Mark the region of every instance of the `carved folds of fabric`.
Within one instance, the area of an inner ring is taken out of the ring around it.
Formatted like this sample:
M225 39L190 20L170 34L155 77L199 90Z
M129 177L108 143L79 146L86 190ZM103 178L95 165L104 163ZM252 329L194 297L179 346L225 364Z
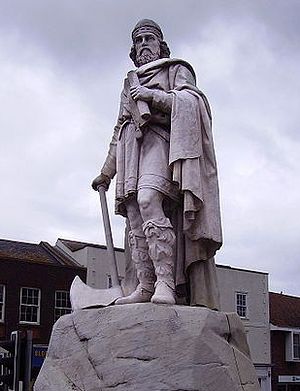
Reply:
M141 282L145 282L152 283L155 281L155 274L153 264L149 256L148 247L145 236L142 234L137 234L131 230L128 235L128 240L131 252L132 259L135 264L137 273L138 280Z
M149 248L149 254L154 263L155 271L157 278L164 277L173 278L174 272L174 262L173 258L175 241L176 241L175 235L171 224L168 218L164 217L164 218L149 220L143 224L143 228Z

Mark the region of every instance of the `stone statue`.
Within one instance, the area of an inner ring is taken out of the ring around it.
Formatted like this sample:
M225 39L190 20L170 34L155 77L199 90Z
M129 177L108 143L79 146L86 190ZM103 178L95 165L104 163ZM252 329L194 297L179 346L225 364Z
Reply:
M112 178L116 175L116 213L125 216L129 222L128 242L138 281L136 289L129 295L117 300L116 304L149 302L166 304L185 303L219 309L219 299L214 256L222 243L217 173L211 126L211 113L208 101L204 95L196 86L196 79L194 71L190 64L182 60L170 58L170 51L164 39L161 28L152 20L145 19L138 22L132 33L133 44L130 55L137 69L128 73L121 96L120 110L107 157L99 175L94 179L92 186L96 191L99 185L108 188Z
M219 308L218 293L214 255L222 243L216 163L211 130L211 115L207 99L197 87L193 68L185 61L169 58L170 53L159 26L151 20L141 20L132 32L133 46L130 55L138 69L128 73L121 96L120 112L107 157L100 174L91 184L96 191L101 186L107 189L112 178L116 175L116 212L127 218L126 236L128 245L125 252L130 254L128 268L135 266L136 274L132 280L126 274L124 291L137 276L137 282L130 294L117 300L116 304L132 303L128 306L104 306L76 310L60 318L53 329L46 359L34 387L34 391L87 391L115 389L128 391L151 390L260 391L242 322L237 314L211 310ZM203 308L167 305L161 306L149 303L170 304L183 303L185 299L187 304L209 307Z

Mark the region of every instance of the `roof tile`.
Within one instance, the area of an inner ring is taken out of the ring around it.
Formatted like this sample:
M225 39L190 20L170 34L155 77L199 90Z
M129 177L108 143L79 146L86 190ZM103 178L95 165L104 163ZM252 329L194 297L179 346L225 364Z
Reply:
M300 297L290 296L271 292L269 293L270 303L270 322L274 325L281 327L300 327Z
M28 262L33 263L38 263L54 265L68 266L79 267L80 265L75 261L63 254L59 249L55 248L48 243L43 241L38 244L15 241L10 240L0 239L0 260L15 260Z

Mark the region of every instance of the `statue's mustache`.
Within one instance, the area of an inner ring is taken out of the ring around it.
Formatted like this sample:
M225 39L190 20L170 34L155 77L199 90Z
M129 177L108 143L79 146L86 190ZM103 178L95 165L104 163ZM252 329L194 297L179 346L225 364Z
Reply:
M145 47L140 48L138 52L138 55L140 55L144 53L144 52L148 53L147 52L151 54L154 54L153 50L149 47L145 46Z

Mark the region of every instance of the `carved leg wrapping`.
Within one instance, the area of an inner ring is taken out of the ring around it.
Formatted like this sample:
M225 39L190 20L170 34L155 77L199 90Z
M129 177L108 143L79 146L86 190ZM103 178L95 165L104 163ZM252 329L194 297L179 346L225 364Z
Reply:
M155 286L155 294L151 297L151 302L163 304L175 304L175 294L174 271L174 249L176 238L171 224L168 218L164 217L164 218L149 220L143 224L143 228L149 248L149 255L153 262L157 279Z
M132 230L129 232L128 239L131 252L132 259L134 263L137 272L137 276L139 283L135 291L129 295L129 296L117 299L116 304L125 304L134 303L149 302L153 294L154 290L154 284L156 279L153 264L149 256L148 250L148 246L143 232L136 232Z

